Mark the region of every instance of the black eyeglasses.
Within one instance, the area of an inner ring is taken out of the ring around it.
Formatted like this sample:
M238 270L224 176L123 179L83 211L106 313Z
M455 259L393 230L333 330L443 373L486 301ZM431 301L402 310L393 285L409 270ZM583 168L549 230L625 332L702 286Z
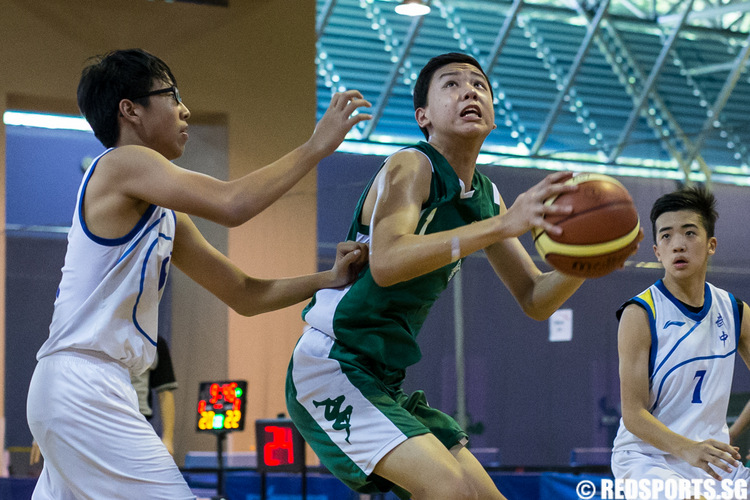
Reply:
M178 104L182 103L182 99L176 86L169 87L153 91L147 93L131 99L134 100L148 97L156 95L166 94L171 93L173 97Z

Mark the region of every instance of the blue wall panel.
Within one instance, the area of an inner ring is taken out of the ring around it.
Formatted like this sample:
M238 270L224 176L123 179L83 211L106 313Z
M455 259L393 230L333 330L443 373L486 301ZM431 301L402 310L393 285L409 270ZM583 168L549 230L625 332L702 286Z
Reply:
M81 167L82 160L86 157L93 158L105 150L91 132L34 128L19 126L6 126L6 223L10 225L30 226L35 225L58 226L69 226L73 211L75 198L83 173Z

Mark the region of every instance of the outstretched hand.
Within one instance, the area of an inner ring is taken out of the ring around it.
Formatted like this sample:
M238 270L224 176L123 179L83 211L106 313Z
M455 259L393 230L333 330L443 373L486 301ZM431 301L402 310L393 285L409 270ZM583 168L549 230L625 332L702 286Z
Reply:
M316 126L315 130L308 142L324 157L333 153L343 141L348 132L358 123L371 118L370 114L362 113L352 114L362 107L370 107L371 105L356 89L334 94L327 110Z
M718 481L722 479L718 474L709 464L720 470L730 473L732 472L732 467L737 467L741 458L737 447L712 439L697 442L688 448L681 454L681 458L690 464L705 471L712 477Z
M346 241L338 244L334 265L330 271L332 278L332 283L329 288L337 288L347 285L355 280L368 261L368 248L366 244L354 241Z
M539 227L551 234L560 234L562 229L545 220L545 215L552 214L567 214L572 212L572 206L545 205L545 200L563 193L576 191L579 186L563 184L573 176L573 172L556 172L545 177L542 181L518 196L513 204L503 215L503 226L509 237L517 237L527 232L533 227Z

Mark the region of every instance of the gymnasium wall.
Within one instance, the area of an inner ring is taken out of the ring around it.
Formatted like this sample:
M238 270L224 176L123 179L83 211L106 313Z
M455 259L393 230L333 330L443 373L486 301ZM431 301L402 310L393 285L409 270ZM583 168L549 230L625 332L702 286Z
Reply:
M619 305L663 276L663 270L636 266L654 262L649 214L653 200L677 187L675 181L622 177L637 205L646 236L638 252L625 268L602 278L587 281L563 306L573 310L573 336L570 342L549 342L549 322L538 322L525 316L480 252L469 257L448 289L434 306L419 336L423 359L407 371L406 390L424 389L431 405L456 415L456 377L454 353L454 312L453 292L456 278L462 280L465 347L466 399L473 448L498 448L488 456L499 457L501 466L567 466L574 448L610 447L620 417L618 365L615 312ZM345 237L358 197L382 161L381 157L337 154L323 161L318 170L318 201L319 253L323 267L332 259L334 243ZM744 300L750 300L750 254L746 251L750 240L745 227L748 189L714 184L720 214L716 231L718 246L709 271L709 281L731 291ZM478 168L495 182L508 207L518 195L546 176L547 171L486 166ZM750 392L750 372L740 360L736 371L733 392ZM537 256L528 233L520 239L542 270L550 269Z
M141 47L160 56L171 66L194 122L224 130L224 159L229 178L235 178L272 161L307 140L315 125L315 4L293 0L232 1L229 8L149 0L0 0L0 30L4 37L0 49L0 114L9 109L76 114L75 92L82 67L87 57L118 48ZM219 376L249 380L248 421L271 417L284 410L283 388L286 363L301 329L301 306L255 318L241 318L212 297L205 297L200 287L178 275L174 281L172 352L181 389L177 393L177 407L185 413L178 416L177 460L180 464L186 450L215 449L215 439L196 436L193 409L197 401L198 381ZM224 250L243 270L260 277L289 276L316 270L315 246L316 178L311 173L274 207L250 223L224 233ZM4 400L25 401L26 381L16 384L16 374L6 371L5 336L17 334L6 327L6 286L0 287L0 430L4 419ZM0 222L5 223L6 137L4 127L0 127ZM26 273L25 269L6 269L6 231L0 232L0 280L4 285L10 272ZM230 435L228 449L248 449L255 440L251 430ZM208 238L221 248L221 235L217 242L209 229ZM46 302L38 307L41 312L50 304Z

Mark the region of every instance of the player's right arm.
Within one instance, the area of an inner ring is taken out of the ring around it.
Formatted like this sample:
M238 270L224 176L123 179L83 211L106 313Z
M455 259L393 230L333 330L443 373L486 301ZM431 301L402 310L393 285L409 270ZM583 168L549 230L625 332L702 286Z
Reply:
M649 365L651 338L648 316L643 308L632 303L625 308L621 317L618 332L619 371L621 387L621 398L623 422L627 429L642 440L705 471L717 480L722 479L708 464L727 472L733 471L728 464L738 466L739 453L728 444L714 440L694 441L672 431L649 412Z
M744 432L746 428L750 425L750 401L748 401L743 408L740 414L735 421L729 428L730 443L734 444Z
M160 409L160 413L162 424L162 440L165 446L171 455L174 455L174 440L175 418L176 412L175 399L173 390L165 390L157 393Z
M352 241L343 242L338 245L336 259L331 270L296 277L269 279L263 279L249 276L205 240L191 219L185 213L177 213L177 225L172 256L172 263L190 278L216 296L226 304L241 315L250 316L287 307L308 299L320 288L334 288L344 286L354 280L366 263L367 251L366 245Z
M750 367L750 308L747 303L742 302L742 322L740 330L740 338L738 344L738 352L749 369ZM729 429L730 438L730 442L734 443L737 439L747 428L750 424L750 403L748 401L737 419Z
M562 213L567 207L545 206L543 202L550 196L575 189L562 183L573 174L562 172L554 173L519 197L514 206L497 216L453 229L424 235L415 234L423 203L428 199L432 173L430 163L424 155L414 150L406 150L394 154L389 158L373 184L363 209L363 222L370 225L371 236L370 249L370 268L374 281L381 286L389 286L423 275L440 268L502 239L513 238L529 230L535 224L555 233L561 230L544 221L545 213Z
M111 230L119 218L124 218L122 228L132 228L133 212L142 213L148 205L152 204L201 217L229 227L240 225L261 212L291 188L321 160L334 152L354 125L370 117L367 113L353 114L356 110L370 105L357 90L350 90L333 96L329 107L307 142L270 164L235 180L225 181L178 167L155 150L148 147L130 144L119 147L102 158L89 184L86 196L86 220L94 229L95 234L105 237L113 237L102 233Z
M30 454L30 459L29 464L34 465L40 462L42 458L41 452L38 443L33 439Z

